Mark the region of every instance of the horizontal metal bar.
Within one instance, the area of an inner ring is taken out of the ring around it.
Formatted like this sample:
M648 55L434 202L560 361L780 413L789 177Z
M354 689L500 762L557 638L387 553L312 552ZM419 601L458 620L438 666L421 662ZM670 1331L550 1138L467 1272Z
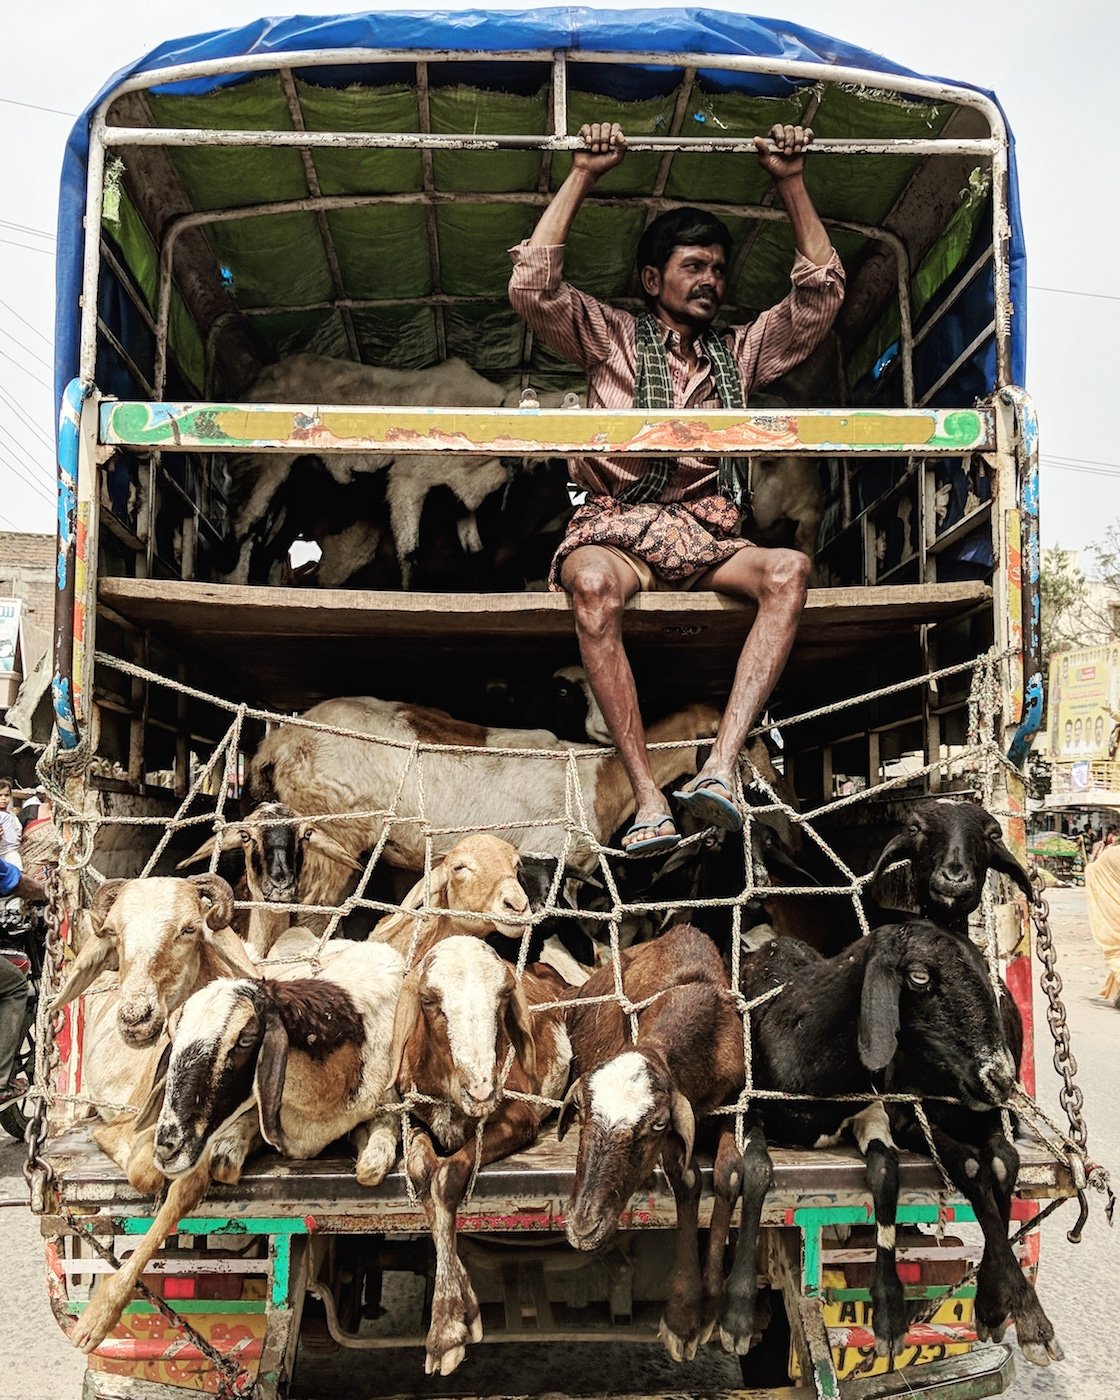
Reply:
M559 136L512 133L465 136L442 133L355 132L239 129L106 127L102 138L106 147L158 146L276 147L352 149L533 150L556 152L585 150L585 143L577 136ZM859 138L824 138L814 141L807 155L992 156L1001 144L997 139L923 138L867 139ZM628 150L659 152L755 152L752 137L654 137L636 136L627 138Z
M103 445L172 451L364 452L402 454L448 453L498 456L605 455L750 455L769 452L820 455L956 455L995 448L995 420L991 409L911 410L679 410L671 414L640 410L529 410L155 402L106 400L101 403L99 440Z

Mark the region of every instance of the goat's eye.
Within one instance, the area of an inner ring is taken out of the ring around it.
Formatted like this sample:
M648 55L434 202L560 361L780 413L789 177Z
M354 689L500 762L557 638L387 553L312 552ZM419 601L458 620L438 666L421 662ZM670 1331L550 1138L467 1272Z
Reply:
M908 970L907 974L908 982L914 989L923 991L928 989L931 979L928 969L921 967L915 967Z
M196 930L196 926L193 924L187 924L180 928L177 936L183 938L189 937L195 934Z
M460 862L455 864L451 867L452 873L459 874L469 871L471 868L468 864Z
M256 1032L252 1029L247 1029L240 1034L237 1040L237 1047L241 1049L249 1049L253 1047L256 1041Z
M669 1118L661 1118L651 1122L650 1127L651 1131L655 1133L662 1133L666 1131L669 1125Z
M252 839L252 833L246 828L241 828L239 832L239 837L242 843L247 845L251 843Z

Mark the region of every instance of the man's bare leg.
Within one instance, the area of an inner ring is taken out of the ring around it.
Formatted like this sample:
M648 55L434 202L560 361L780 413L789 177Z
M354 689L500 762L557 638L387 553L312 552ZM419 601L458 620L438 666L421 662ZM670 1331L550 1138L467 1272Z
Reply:
M756 600L759 610L742 649L724 715L709 757L697 777L685 787L685 792L697 788L707 778L720 779L732 793L732 776L745 740L782 672L792 646L805 600L811 563L800 551L754 547L739 551L732 558L710 569L696 586L732 596Z
M652 775L633 674L622 643L622 619L625 602L640 590L636 573L610 551L589 545L574 550L562 564L560 579L571 599L581 657L589 682L617 748L637 802L636 821L650 823L634 831L630 845L665 833L666 828L657 829L659 821L672 814Z

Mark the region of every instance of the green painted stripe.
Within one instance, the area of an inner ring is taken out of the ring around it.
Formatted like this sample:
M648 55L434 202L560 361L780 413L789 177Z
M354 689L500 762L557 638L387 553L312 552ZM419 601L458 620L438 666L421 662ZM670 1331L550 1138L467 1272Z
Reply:
M282 1308L289 1306L290 1263L291 1257L291 1236L278 1234L272 1240L270 1246L270 1254L272 1265L272 1282L271 1301L273 1307Z
M945 1291L948 1285L926 1287L904 1286L904 1294L906 1298L916 1300L938 1298L945 1301L970 1299L976 1297L976 1287L972 1285L950 1293ZM871 1294L869 1289L851 1288L834 1288L826 1287L821 1290L822 1300L826 1302L843 1302L850 1301L871 1302Z
M199 1235L229 1234L262 1235L279 1235L308 1234L310 1229L303 1217L287 1218L244 1217L238 1218L209 1218L189 1217L179 1221L172 1234ZM153 1217L124 1217L115 1221L115 1227L125 1234L145 1234L153 1222Z
M804 1242L802 1290L805 1297L818 1297L822 1284L821 1232L826 1226L842 1224L869 1224L874 1222L874 1214L870 1209L862 1207L808 1207L794 1210L794 1223L803 1231ZM956 1204L943 1210L935 1204L900 1205L896 1212L896 1223L936 1223L941 1220L956 1222L975 1221L975 1215L971 1207L963 1204Z

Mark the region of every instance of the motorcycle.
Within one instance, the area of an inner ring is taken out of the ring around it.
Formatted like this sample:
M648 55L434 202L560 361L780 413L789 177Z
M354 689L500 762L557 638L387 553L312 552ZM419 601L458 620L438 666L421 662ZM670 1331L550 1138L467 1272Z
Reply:
M45 923L42 907L29 905L16 896L0 901L0 956L24 973L27 979L27 993L22 1036L9 1084L0 1088L0 1126L14 1138L23 1140L31 1113L30 1092L34 1082L35 1062L34 1030L45 945Z

